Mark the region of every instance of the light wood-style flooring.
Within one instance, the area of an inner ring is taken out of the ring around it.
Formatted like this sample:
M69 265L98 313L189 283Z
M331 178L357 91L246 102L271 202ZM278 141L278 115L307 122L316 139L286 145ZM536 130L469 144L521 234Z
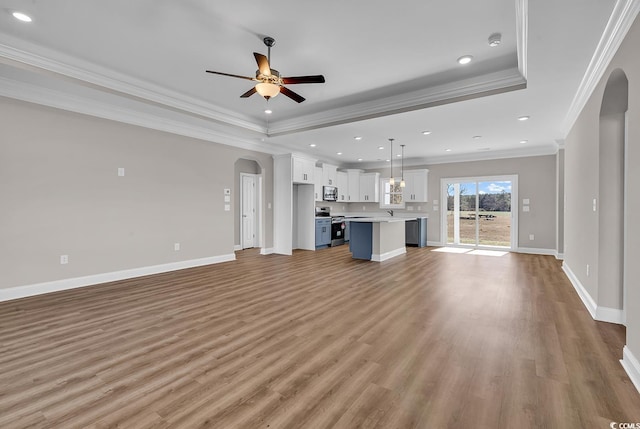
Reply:
M624 327L593 321L561 270L561 263L550 256L513 254L497 257L432 252L430 248L408 248L408 254L382 263L351 260L347 245L317 252L299 251L290 257L276 255L262 256L255 250L239 251L237 261L0 303L0 428L312 428L609 428L610 422L640 422L640 397L619 363L624 343Z

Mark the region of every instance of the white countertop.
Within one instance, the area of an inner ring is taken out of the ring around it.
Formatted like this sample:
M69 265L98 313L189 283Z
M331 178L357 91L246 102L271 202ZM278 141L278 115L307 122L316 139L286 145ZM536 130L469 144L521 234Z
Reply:
M393 217L390 216L386 217L364 217L352 218L346 219L351 222L375 223L384 223L399 222L403 222L412 220L416 220L416 218L398 217Z

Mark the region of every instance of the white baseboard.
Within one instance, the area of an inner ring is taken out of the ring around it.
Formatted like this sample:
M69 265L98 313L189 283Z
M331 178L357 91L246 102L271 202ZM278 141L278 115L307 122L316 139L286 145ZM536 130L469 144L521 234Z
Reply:
M582 301L594 320L611 323L620 324L625 324L625 315L623 309L615 309L602 306L598 306L596 302L587 291L575 275L566 262L563 262L562 268L577 292Z
M518 247L515 251L515 252L520 253L530 254L547 255L556 256L558 252L554 249L536 248L530 248Z
M564 260L564 253L559 253L557 251L555 255L556 259L560 260Z
M406 247L401 247L403 248L399 248L392 251L381 254L372 254L371 259L372 261L381 262L406 253Z
M158 265L131 269L119 271L53 281L4 289L0 289L0 302L59 291L94 285L98 284L173 271L235 260L235 254L223 255Z
M263 255L269 255L274 253L274 248L261 248L260 250L260 254Z
M620 362L623 367L634 385L640 393L640 364L639 362L627 346L625 345L623 349L623 358Z
M239 251L243 250L242 246L240 245L234 245L234 251Z
M596 314L597 306L595 301L580 282L566 262L563 262L562 268L565 273L569 279L582 301L592 317L592 318L596 319Z
M443 246L443 244L439 242L431 241L427 241L427 246L434 247L439 247Z
M623 310L619 309L610 308L601 306L597 306L596 311L596 315L595 320L611 323L624 325L625 321Z

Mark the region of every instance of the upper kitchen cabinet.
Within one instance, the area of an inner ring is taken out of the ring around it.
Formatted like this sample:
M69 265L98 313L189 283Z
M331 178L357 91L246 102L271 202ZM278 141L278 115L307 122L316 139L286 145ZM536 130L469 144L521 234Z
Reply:
M324 163L322 165L322 186L337 186L337 166L332 165Z
M380 173L361 173L360 176L360 202L379 202L379 189Z
M428 197L427 193L428 185L428 169L423 169L421 170L405 170L404 173L405 187L403 191L403 198L404 202L428 202Z
M338 198L338 202L348 202L349 182L348 177L348 173L340 171L341 172L337 172L337 178Z
M299 156L295 155L292 156L293 174L293 183L310 184L315 184L315 167L316 161L312 159L306 158Z
M356 169L349 169L346 170L348 178L348 189L346 197L346 202L360 202L360 175L362 172L362 170Z

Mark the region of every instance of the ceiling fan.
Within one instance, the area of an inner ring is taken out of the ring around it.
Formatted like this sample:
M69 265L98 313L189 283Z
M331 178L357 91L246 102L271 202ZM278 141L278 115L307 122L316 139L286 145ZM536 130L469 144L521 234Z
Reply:
M262 40L268 48L268 57L258 53L254 52L254 56L258 65L258 69L255 77L249 77L208 70L206 72L220 75L233 77L250 80L258 82L254 87L240 96L242 98L248 98L256 92L268 100L276 96L281 93L299 103L303 102L305 98L287 88L283 85L318 83L324 83L325 79L323 75L317 75L290 77L281 77L278 71L270 67L270 53L271 47L275 45L275 40L271 37L266 37Z

